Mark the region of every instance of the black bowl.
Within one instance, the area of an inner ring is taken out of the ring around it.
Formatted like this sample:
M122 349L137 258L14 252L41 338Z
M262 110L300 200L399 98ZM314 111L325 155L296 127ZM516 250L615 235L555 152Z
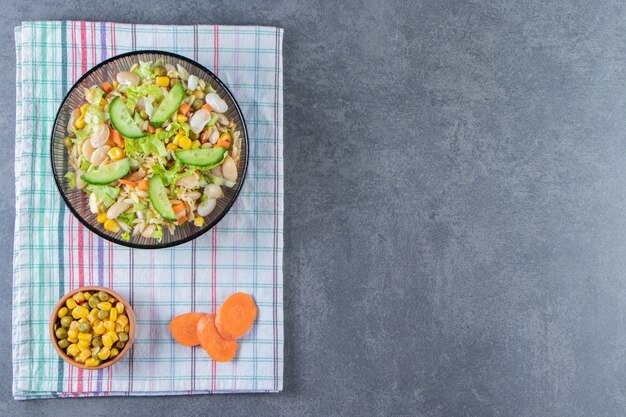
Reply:
M236 100L228 88L214 73L191 59L170 52L146 50L121 54L103 61L88 71L74 84L65 97L56 116L51 137L50 154L54 179L63 199L75 217L90 230L105 239L127 247L146 249L155 249L169 247L185 243L194 239L210 230L222 219L232 206L243 185L248 165L248 133L242 112ZM67 134L66 127L71 111L83 102L83 89L113 79L118 72L127 70L138 61L155 61L161 58L173 65L179 64L189 72L210 82L220 96L227 102L229 109L225 116L234 119L242 135L241 154L236 185L231 188L223 186L224 196L218 199L216 207L205 219L205 223L201 228L189 223L176 227L173 236L165 229L161 242L139 236L131 236L130 242L122 240L119 234L115 234L106 230L97 221L97 216L89 211L87 195L84 191L70 187L64 176L70 169L68 153L63 141Z

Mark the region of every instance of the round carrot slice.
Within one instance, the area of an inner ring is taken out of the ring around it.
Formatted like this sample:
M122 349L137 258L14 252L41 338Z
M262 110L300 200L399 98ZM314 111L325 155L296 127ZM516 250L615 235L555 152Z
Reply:
M226 362L231 360L235 356L237 349L237 341L227 340L222 337L217 330L213 319L215 315L206 315L206 319L200 319L203 321L201 331L199 335L200 343L211 358L217 362Z
M204 347L202 344L202 336L201 336L204 328L209 322L213 322L214 324L215 318L215 314L204 314L200 320L198 321L197 328L197 333L200 345L203 349Z
M221 335L226 339L235 340L247 333L255 319L257 312L257 308L253 299L249 294L241 293L234 293L226 299L222 305L218 309L215 320L215 325Z
M181 344L185 346L197 346L200 342L198 336L197 327L199 320L205 315L202 313L187 313L175 317L170 323L170 329L173 337Z

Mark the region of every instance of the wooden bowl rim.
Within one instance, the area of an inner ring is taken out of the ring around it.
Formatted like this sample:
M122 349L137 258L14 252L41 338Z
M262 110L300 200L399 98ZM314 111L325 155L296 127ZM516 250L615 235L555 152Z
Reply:
M50 319L49 325L50 337L53 345L58 354L68 363L76 367L87 370L97 370L106 368L111 366L118 362L131 348L135 339L136 325L136 320L134 312L129 302L123 296L111 289L99 286L84 286L75 289L65 294L57 303L53 309ZM82 363L76 361L68 356L58 344L54 328L57 319L58 311L65 305L65 301L77 293L86 291L94 291L96 292L103 291L107 293L123 303L126 314L129 320L129 337L128 341L120 353L115 358L106 361L95 367L88 367Z

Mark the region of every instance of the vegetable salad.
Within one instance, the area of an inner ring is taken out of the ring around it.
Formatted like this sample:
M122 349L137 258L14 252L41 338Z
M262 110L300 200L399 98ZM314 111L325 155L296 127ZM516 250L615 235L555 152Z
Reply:
M222 187L234 187L237 180L237 168L240 162L241 134L233 119L227 118L228 105L216 92L209 82L190 73L180 65L174 66L160 60L156 62L138 62L127 71L119 72L114 80L84 89L84 102L72 111L68 123L65 144L68 150L71 169L65 176L71 187L76 187L88 194L89 207L105 229L127 240L136 235L160 241L165 230L173 234L177 226L190 222L199 228L205 224L204 218L214 210L218 199L224 195Z

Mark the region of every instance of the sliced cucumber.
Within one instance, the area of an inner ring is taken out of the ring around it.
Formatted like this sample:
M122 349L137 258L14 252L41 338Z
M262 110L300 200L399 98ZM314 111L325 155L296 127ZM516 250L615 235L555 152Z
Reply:
M204 169L210 169L221 164L227 156L227 150L222 147L215 147L211 148L206 148L187 150L179 151L175 153L177 159L186 164L203 168Z
M129 157L121 160L113 162L109 164L83 174L80 178L86 183L94 185L103 185L108 184L125 176L130 170L131 163Z
M181 83L176 83L171 89L164 98L155 111L150 119L150 124L155 127L159 127L177 111L183 100L185 95L185 91Z
M137 138L143 136L143 134L141 130L130 115L126 107L120 97L116 97L110 102L109 109L110 119L114 127L124 136L131 138Z
M155 210L165 219L172 222L177 220L175 214L168 197L167 191L160 176L156 175L149 180L148 187L148 192L149 198Z

